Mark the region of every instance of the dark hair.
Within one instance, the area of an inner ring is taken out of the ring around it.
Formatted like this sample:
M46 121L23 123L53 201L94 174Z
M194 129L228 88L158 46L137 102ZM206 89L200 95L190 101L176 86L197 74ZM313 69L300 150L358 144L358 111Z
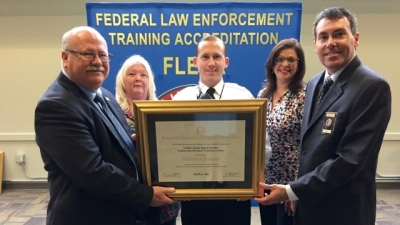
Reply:
M350 28L353 35L357 34L357 20L354 14L348 10L344 8L340 7L332 7L324 10L317 15L314 22L313 28L314 40L316 40L316 27L321 20L325 18L330 20L335 19L340 19L346 17L350 23Z
M270 98L277 88L276 80L277 80L276 76L273 71L276 64L274 61L278 56L282 50L288 49L292 49L296 52L298 59L298 68L295 74L289 84L289 89L292 93L296 94L303 88L304 84L303 80L305 73L306 68L305 63L305 59L304 52L300 44L296 39L291 38L289 39L284 39L277 43L275 47L272 50L270 54L268 59L265 64L267 80L268 81L264 84L265 90L261 95L261 98Z
M208 41L218 41L216 42L220 41L223 45L224 49L224 56L226 56L226 46L224 42L219 38L215 36L211 35L207 35L200 39L201 40L197 43L196 50L196 56L198 56L198 48L201 42Z

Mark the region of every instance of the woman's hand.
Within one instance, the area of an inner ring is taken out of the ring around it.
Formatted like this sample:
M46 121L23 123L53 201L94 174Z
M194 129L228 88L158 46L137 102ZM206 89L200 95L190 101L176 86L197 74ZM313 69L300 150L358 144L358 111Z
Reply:
M285 212L287 212L289 216L293 216L294 215L295 205L295 201L287 200L284 202L285 206Z

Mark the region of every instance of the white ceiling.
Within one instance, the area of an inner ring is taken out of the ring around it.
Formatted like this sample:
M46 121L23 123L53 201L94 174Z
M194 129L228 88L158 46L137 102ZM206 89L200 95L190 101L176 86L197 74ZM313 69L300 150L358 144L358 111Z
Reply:
M0 0L0 16L42 16L65 15L86 15L85 6L85 0ZM303 13L316 14L326 7L337 6L341 6L350 10L356 14L363 13L393 13L395 14L400 13L400 0L322 0L303 0ZM143 0L142 2L178 2L182 3L217 2L211 0L176 0L172 1L150 0ZM254 0L253 2L289 2L282 0ZM136 0L118 0L116 1L110 0L107 2L140 2ZM219 0L218 2L245 2L247 1L231 0ZM101 1L90 1L93 2L103 2Z

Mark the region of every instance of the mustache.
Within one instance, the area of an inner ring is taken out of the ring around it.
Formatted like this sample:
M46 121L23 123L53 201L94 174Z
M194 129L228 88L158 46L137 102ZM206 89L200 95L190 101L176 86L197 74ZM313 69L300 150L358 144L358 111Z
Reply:
M102 66L88 66L86 69L86 71L105 71L105 68Z

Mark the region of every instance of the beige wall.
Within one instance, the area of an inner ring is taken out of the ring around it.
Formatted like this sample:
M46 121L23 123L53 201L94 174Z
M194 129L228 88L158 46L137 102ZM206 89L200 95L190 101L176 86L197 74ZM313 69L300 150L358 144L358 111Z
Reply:
M3 180L11 181L34 180L25 176L20 165L15 162L14 158L16 154L26 154L26 171L30 176L39 177L46 176L38 148L34 141L34 109L38 100L60 71L60 59L61 37L64 32L73 27L86 24L86 15L60 16L0 16L0 151L5 151L5 160ZM400 46L398 40L400 36L400 27L396 25L400 18L400 14L390 14L358 13L360 37L360 45L356 51L363 62L384 76L391 83L393 101L392 108L392 116L381 151L378 168L378 173L384 175L400 175L400 165L397 161L400 157L400 116L400 89L396 88L398 82L400 82L398 69ZM308 81L312 76L321 71L323 68L314 52L311 28L315 13L303 13L302 24L301 43L306 53L307 65L307 74L305 80Z

